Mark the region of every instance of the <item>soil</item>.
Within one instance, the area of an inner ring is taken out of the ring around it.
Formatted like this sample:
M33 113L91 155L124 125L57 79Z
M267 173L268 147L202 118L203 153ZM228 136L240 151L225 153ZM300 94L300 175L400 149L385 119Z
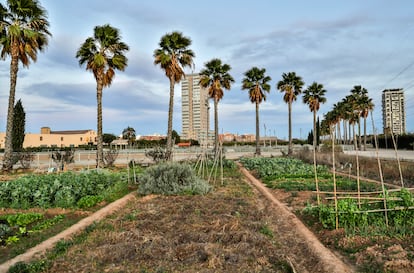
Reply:
M85 239L71 247L64 256L57 258L46 272L58 272L357 272L355 265L365 264L369 259L384 267L375 272L388 271L405 273L414 271L414 264L410 260L414 252L413 244L394 239L374 245L370 245L360 237L346 237L343 230L321 232L318 228L312 227L313 233L292 213L301 210L312 196L311 192L286 192L282 190L270 190L265 187L246 171L243 172L246 177L229 180L223 188L219 184L215 191L205 196L151 196L141 197L132 193L89 216L67 230L8 262L0 265L0 272L6 272L11 265L19 261L27 261L41 257L61 239L69 240L75 234L87 229L87 235ZM360 250L351 257L341 254L337 250L338 245L351 248L360 245Z

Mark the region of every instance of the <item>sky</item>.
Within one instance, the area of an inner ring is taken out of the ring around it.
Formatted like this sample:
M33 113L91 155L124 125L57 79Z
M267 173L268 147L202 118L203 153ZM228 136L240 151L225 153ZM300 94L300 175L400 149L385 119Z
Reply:
M30 65L28 69L20 66L17 80L16 101L21 98L26 114L26 133L39 133L41 127L47 126L54 130L96 129L96 82L91 72L80 66L75 56L77 51L86 38L91 37L95 26L108 24L119 29L123 40L131 48L127 53L128 65L125 71L117 71L111 86L103 90L103 132L118 135L129 126L135 128L137 135L166 134L167 128L169 92L169 81L159 66L154 65L153 52L158 47L161 36L178 30L193 41L190 47L195 53L193 70L185 69L186 73L196 73L203 69L205 63L214 58L219 58L232 67L230 73L236 81L219 103L219 131L241 134L255 133L255 107L248 98L248 93L240 87L245 72L255 66L266 69L266 74L272 78L270 91L265 102L260 105L260 125L261 135L276 136L281 139L288 139L288 106L283 100L283 94L275 88L283 73L294 72L305 81L304 89L314 82L322 84L326 90L327 102L321 106L318 114L322 120L324 114L331 110L333 105L343 99L356 84L366 88L375 105L372 119L368 118L368 132L382 132L381 94L384 89L405 88L407 132L414 132L414 2L410 0L354 0L342 1L322 0L304 1L296 0L287 1L267 0L251 1L243 0L211 0L207 1L171 0L136 1L132 0L105 1L99 0L40 0L41 5L47 10L52 35L46 50L38 54L37 62ZM292 107L292 129L294 138L306 138L312 127L312 114L300 95ZM5 131L10 80L9 74L10 58L6 58L0 65L0 131ZM181 134L181 84L176 84L175 91L173 129Z

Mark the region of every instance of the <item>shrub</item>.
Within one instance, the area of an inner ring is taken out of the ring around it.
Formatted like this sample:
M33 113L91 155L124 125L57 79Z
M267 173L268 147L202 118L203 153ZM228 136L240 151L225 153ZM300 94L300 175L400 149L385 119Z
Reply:
M138 193L143 194L163 194L167 195L188 194L206 194L211 190L211 186L205 181L196 176L190 165L178 163L165 162L148 168L146 171L138 176L139 186Z

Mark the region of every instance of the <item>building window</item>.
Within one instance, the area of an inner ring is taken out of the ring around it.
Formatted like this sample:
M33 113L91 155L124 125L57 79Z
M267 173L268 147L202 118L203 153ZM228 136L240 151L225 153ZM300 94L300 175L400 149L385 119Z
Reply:
M80 137L80 141L83 141L83 139L84 138Z
M43 141L43 137L41 135L40 137L40 141Z
M65 138L61 137L60 140L63 141L64 139Z

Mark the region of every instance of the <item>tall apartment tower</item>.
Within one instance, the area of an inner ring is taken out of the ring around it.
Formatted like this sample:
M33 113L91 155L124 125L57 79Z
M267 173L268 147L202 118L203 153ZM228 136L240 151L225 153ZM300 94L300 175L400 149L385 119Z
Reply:
M388 133L392 132L394 134L398 135L405 134L406 130L406 117L404 97L404 93L403 89L387 89L382 91L382 101L383 123L383 129L384 133Z
M200 143L207 142L209 130L209 105L207 89L201 87L199 83L200 79L200 74L188 74L181 83L182 95L182 138L198 140Z

